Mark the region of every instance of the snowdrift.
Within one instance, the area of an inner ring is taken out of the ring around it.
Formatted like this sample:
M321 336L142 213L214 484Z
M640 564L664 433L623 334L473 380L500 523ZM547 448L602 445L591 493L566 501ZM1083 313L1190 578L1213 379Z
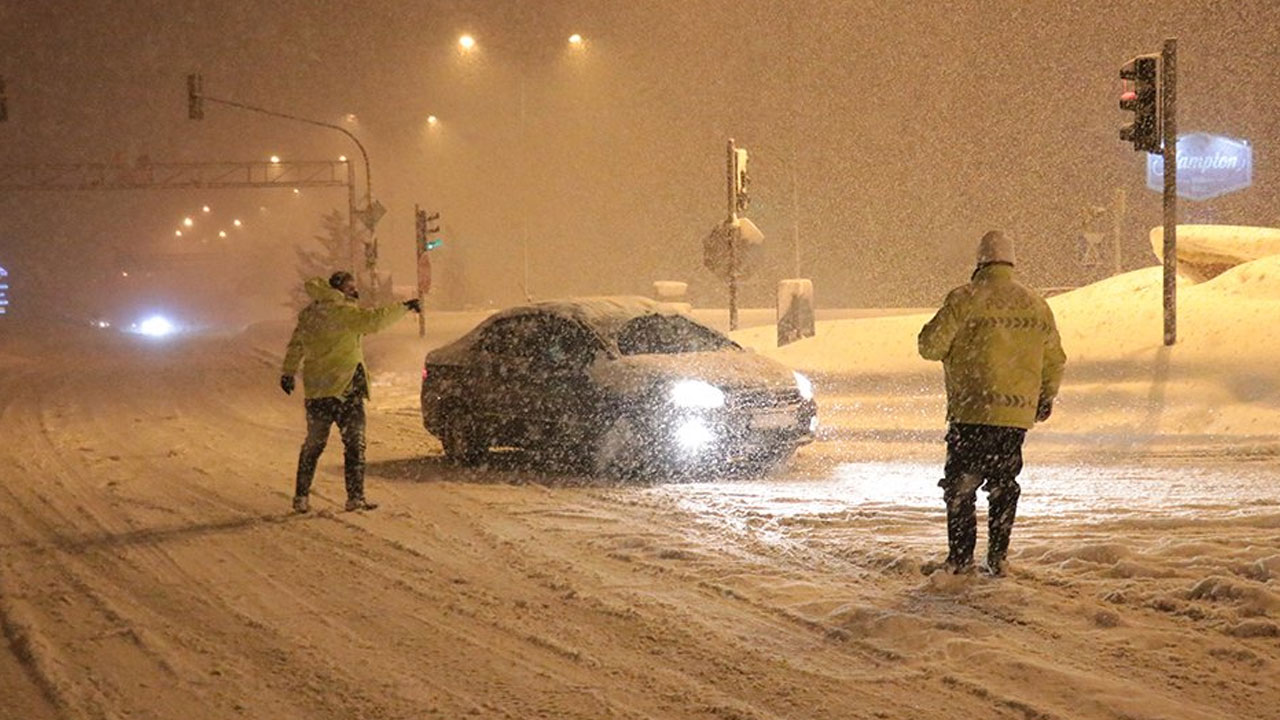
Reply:
M1056 413L1047 426L1057 431L1134 434L1180 434L1272 436L1280 432L1280 333L1272 328L1280 312L1280 256L1268 256L1235 267L1200 285L1178 277L1178 341L1172 348L1163 346L1162 268L1142 268L1050 299L1068 358L1066 378ZM918 358L915 338L930 314L819 322L817 335L782 348L773 347L773 328L754 328L734 334L737 340L815 377L828 406L846 404L841 397L878 387L884 402L858 402L861 427L936 429L944 413L941 366Z
M1177 230L1177 258L1179 271L1198 281L1208 280L1233 267L1269 256L1280 255L1280 229L1260 227L1220 225L1178 225ZM1150 243L1157 258L1163 259L1163 227L1153 227L1149 234Z

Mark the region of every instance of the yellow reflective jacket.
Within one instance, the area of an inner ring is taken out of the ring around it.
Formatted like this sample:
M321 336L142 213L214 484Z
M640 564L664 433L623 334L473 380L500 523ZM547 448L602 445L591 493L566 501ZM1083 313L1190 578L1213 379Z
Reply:
M1038 400L1053 400L1059 391L1066 359L1051 309L1042 297L1014 280L1012 266L995 264L977 269L971 282L950 292L940 310L922 329L918 338L919 353L924 359L943 361L948 402L947 421L1030 429L1034 425Z
M302 367L305 398L342 397L350 389L357 367L363 363L361 336L383 330L405 315L408 309L399 303L373 309L363 309L337 289L331 288L324 278L313 278L305 283L306 292L313 301L299 313L297 323L287 347L282 367L282 374L292 376Z

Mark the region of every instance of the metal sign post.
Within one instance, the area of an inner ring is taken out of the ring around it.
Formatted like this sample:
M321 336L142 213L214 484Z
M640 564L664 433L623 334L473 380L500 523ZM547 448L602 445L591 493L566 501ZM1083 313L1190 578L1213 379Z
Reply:
M1177 149L1176 94L1176 38L1167 38L1163 43L1161 69L1161 108L1163 139L1164 182L1163 195L1163 294L1164 316L1164 346L1172 346L1176 342L1177 190Z
M1115 198L1112 210L1113 220L1113 276L1121 274L1122 270L1122 255L1121 251L1122 235L1125 219L1127 201L1125 188L1116 188Z
M728 221L731 226L737 219L737 179L736 162L737 156L734 139L730 138L727 143L726 167L727 179ZM738 329L737 289L738 291L737 243L731 238L729 245L729 327L731 331Z

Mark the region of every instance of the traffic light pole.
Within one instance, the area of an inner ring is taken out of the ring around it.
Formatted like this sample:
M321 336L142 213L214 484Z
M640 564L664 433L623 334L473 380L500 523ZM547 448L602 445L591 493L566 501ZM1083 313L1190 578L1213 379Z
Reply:
M1125 188L1116 188L1115 197L1112 210L1113 220L1113 276L1121 274L1122 270L1122 235L1125 222L1127 199Z
M1161 70L1161 107L1163 139L1163 285L1164 323L1164 346L1171 346L1176 342L1177 190L1177 151L1176 94L1176 38L1167 38L1163 44Z
M737 239L731 235L729 245L729 331L734 331L738 329L738 276ZM726 169L728 208L728 221L731 228L737 219L737 188L736 151L734 139L729 139L727 144Z

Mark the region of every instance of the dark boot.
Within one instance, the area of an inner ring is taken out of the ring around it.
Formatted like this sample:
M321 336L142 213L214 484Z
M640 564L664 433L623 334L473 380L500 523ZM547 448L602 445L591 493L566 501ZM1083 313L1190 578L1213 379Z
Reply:
M992 575L1004 575L1007 553L1020 495L1020 486L1013 477L1005 479L992 479L988 484L989 526L987 564L988 569Z
M977 527L975 504L976 500L976 492L981 483L981 479L978 475L964 474L953 478L947 478L939 483L944 489L944 500L946 504L949 553L946 563L949 570L954 573L968 572L972 569Z

